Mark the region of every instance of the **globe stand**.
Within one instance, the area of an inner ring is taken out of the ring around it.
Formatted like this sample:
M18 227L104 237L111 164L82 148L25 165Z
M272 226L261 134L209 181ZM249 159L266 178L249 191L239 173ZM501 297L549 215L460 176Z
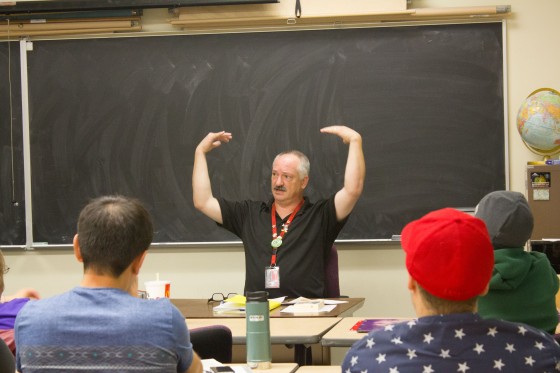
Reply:
M538 155L543 156L543 161L547 161L548 160L553 156L559 153L560 151L560 146L555 148L548 151L545 151L534 147L528 144L524 141L523 142L529 150Z

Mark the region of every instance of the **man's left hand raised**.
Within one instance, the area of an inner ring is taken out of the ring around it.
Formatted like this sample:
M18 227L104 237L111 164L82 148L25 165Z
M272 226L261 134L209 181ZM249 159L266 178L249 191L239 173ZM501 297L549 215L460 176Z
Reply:
M342 139L345 144L349 144L354 141L361 141L361 135L354 130L348 127L340 125L331 126L325 127L320 130L322 133L326 133L333 134L338 136Z

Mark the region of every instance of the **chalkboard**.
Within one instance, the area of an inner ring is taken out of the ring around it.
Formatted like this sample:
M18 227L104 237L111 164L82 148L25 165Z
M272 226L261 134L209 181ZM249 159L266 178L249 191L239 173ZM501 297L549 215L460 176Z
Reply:
M391 238L408 222L433 209L444 207L473 207L485 193L506 187L505 162L502 22L493 23L222 34L37 41L28 56L31 144L32 198L34 241L52 244L71 243L78 212L90 198L115 192L140 198L153 215L156 228L155 243L183 243L239 241L193 208L191 179L194 148L209 131L227 130L233 133L233 141L208 155L214 195L232 199L266 200L270 194L271 163L277 152L294 148L307 153L311 161L310 183L307 193L312 200L329 196L342 187L347 148L337 137L319 133L321 126L343 123L362 133L367 167L367 178L363 195L339 238L361 240Z
M25 245L25 208L23 166L21 106L21 96L19 42L2 42L0 46L0 78L2 82L0 86L0 245Z

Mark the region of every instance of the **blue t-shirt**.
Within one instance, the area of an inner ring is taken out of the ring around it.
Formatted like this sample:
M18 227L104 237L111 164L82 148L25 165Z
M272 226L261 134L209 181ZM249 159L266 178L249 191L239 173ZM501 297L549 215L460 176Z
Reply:
M77 287L72 290L58 296L37 301L30 301L18 314L15 326L15 337L17 349L16 358L17 370L24 373L46 371L78 371L136 372L140 370L154 372L185 372L192 362L193 350L185 320L179 310L166 299L152 300L136 298L121 290L112 288L89 288Z

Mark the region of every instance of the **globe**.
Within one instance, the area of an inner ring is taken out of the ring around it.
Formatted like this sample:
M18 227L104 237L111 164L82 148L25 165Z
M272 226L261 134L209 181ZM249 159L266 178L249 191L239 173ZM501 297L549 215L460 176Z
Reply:
M555 154L560 151L560 93L554 89L548 88L542 88L533 92L524 100L519 109L517 116L517 127L522 139L529 149L535 153L547 157Z

